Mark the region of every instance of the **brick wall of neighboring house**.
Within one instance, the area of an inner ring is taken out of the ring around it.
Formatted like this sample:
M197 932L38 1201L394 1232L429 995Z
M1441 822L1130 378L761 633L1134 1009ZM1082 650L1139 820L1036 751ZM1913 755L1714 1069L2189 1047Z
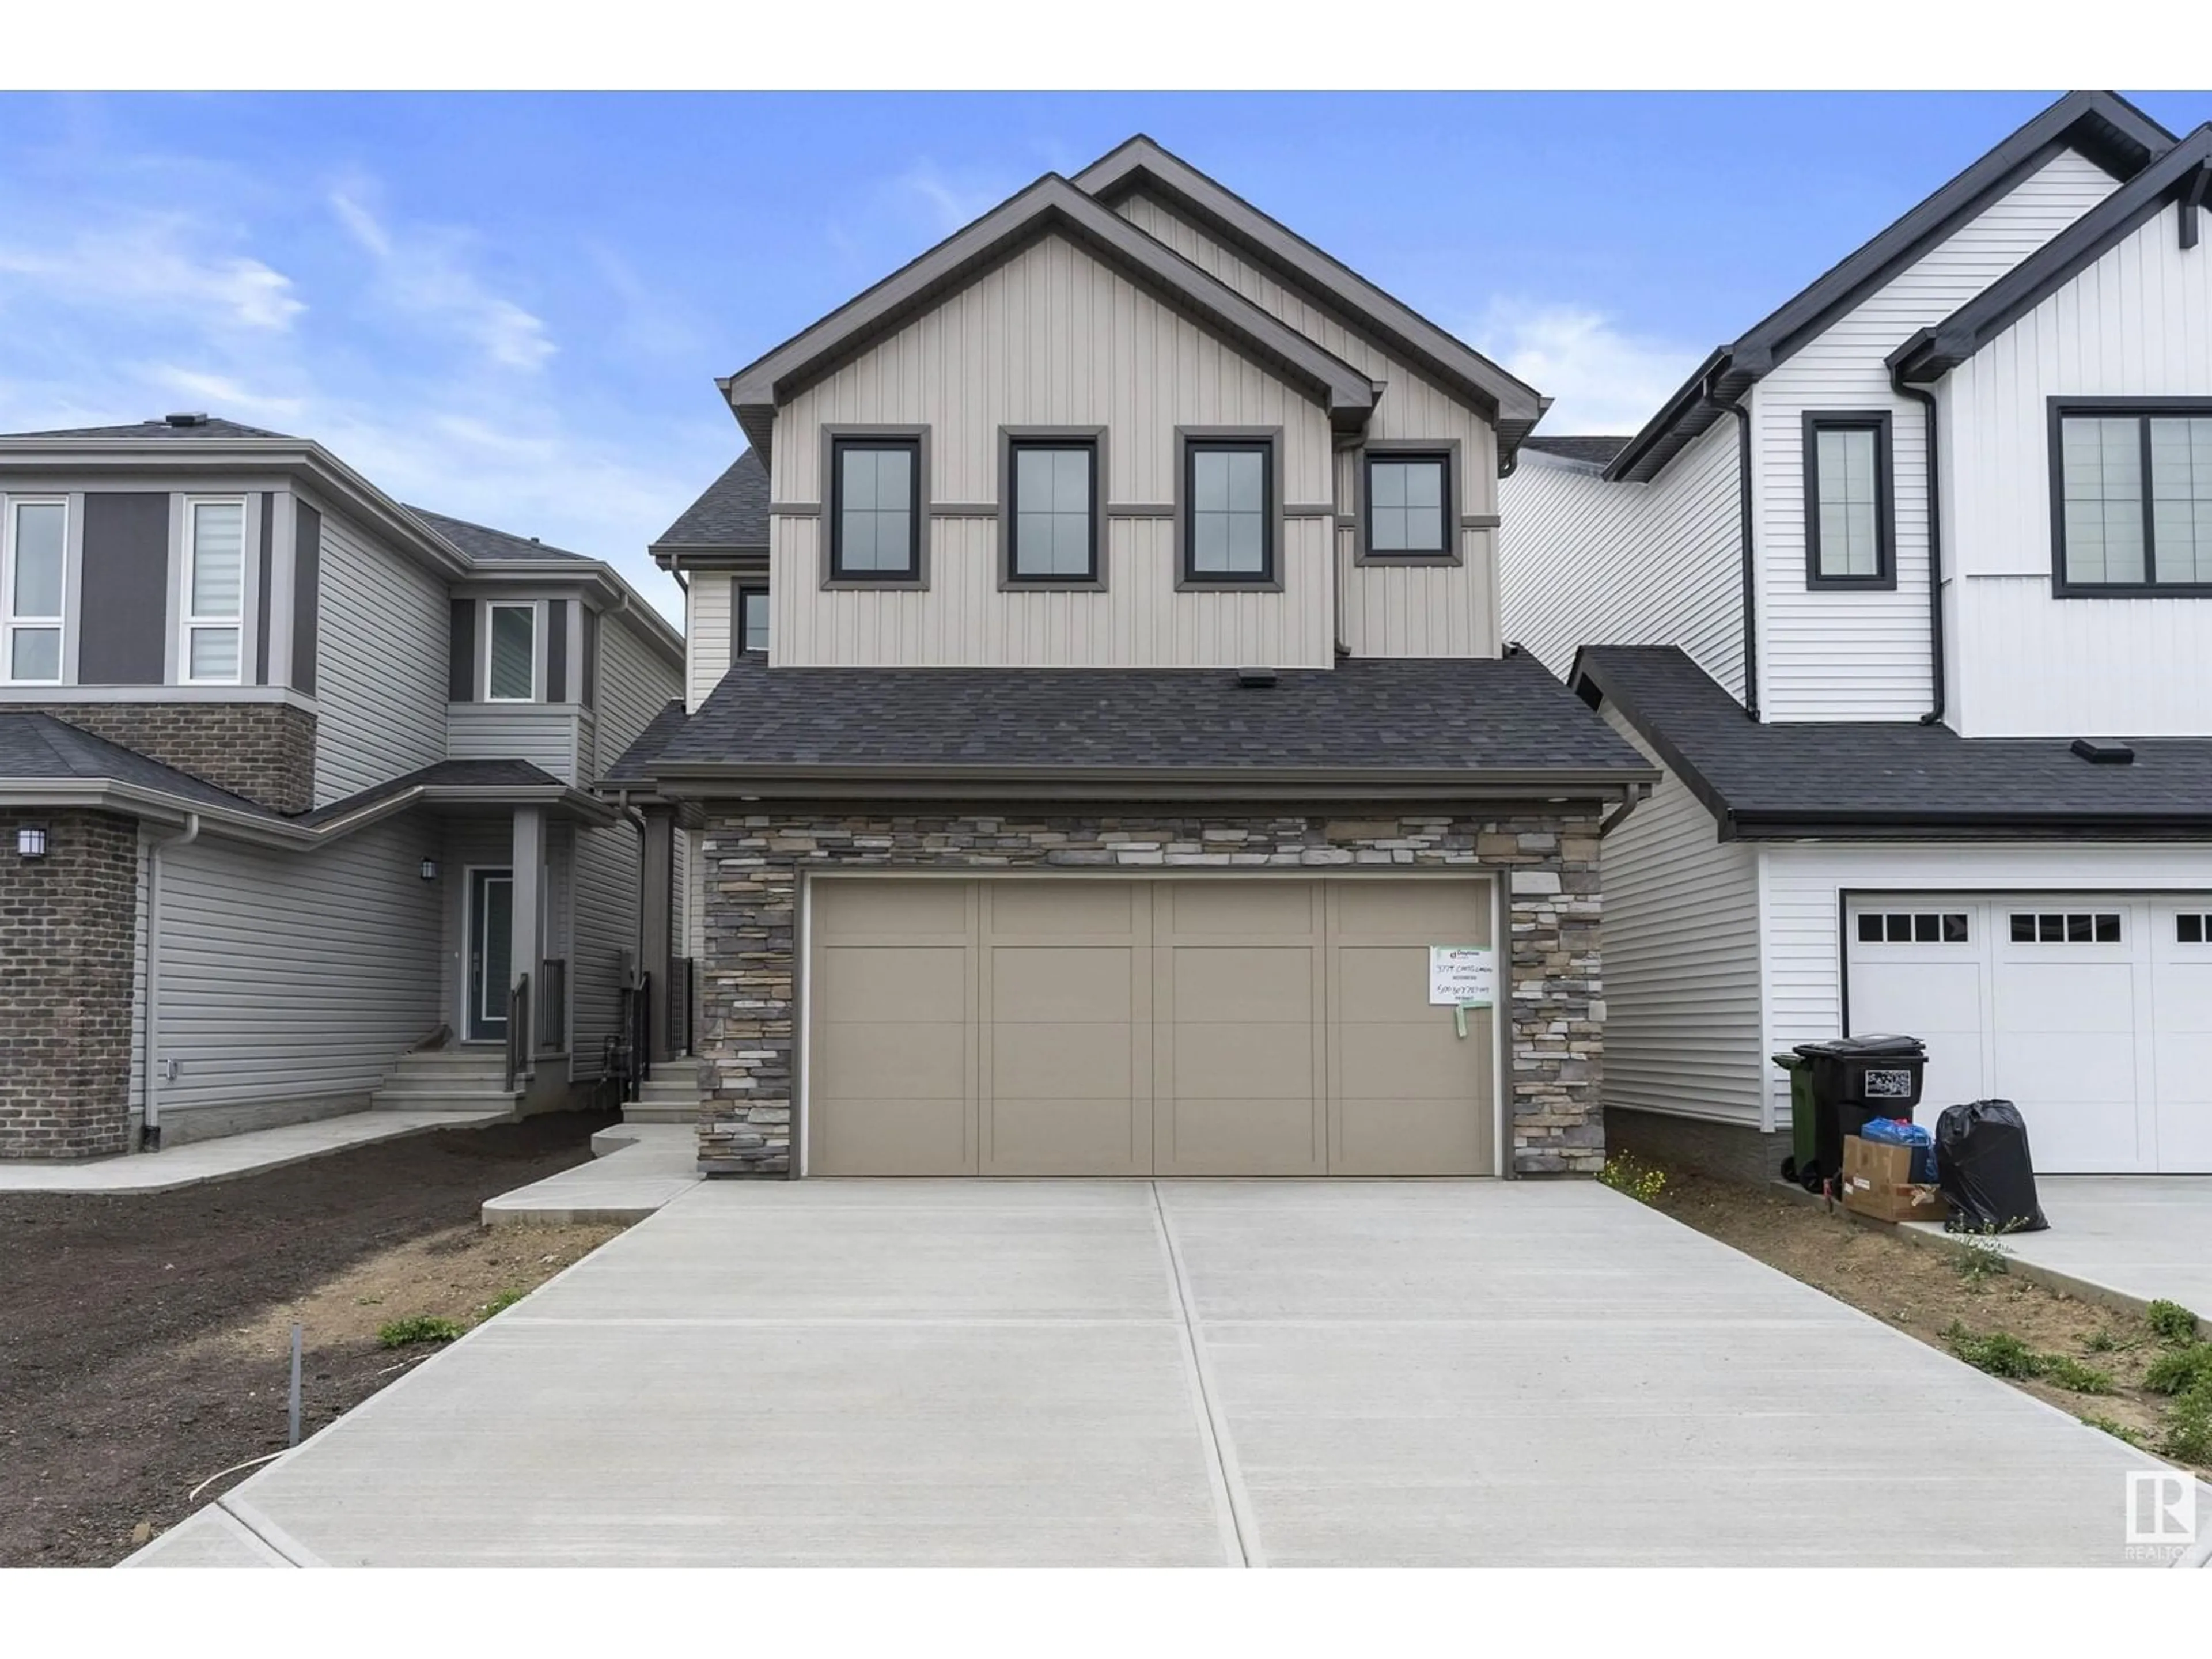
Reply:
M1068 814L921 808L882 814L831 806L736 813L709 805L703 840L706 899L696 1049L702 1060L701 1165L714 1173L789 1173L793 1121L796 896L802 872L848 867L1006 869L1122 866L1139 876L1163 867L1303 868L1319 875L1343 866L1492 870L1507 878L1510 922L1510 1162L1516 1173L1595 1173L1605 1158L1600 1096L1603 1008L1598 940L1601 902L1595 817L1536 809L1480 818L1411 809L1392 817L1269 811L1186 816L1137 809Z
M1788 1133L1761 1133L1755 1125L1722 1122L1618 1107L1607 1109L1605 1115L1608 1146L1642 1159L1753 1184L1766 1184L1778 1180L1782 1164L1791 1156L1791 1138Z
M92 811L0 810L0 1158L76 1158L127 1151L139 851L137 824L129 818ZM49 835L46 856L26 860L17 853L17 830L24 825L42 825Z
M42 711L98 736L283 813L302 812L313 805L316 738L316 717L305 710L283 702L70 702L42 706Z

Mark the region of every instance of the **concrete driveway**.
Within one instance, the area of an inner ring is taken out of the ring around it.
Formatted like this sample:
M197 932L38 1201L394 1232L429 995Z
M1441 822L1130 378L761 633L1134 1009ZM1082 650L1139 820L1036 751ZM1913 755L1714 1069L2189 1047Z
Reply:
M1600 1186L1535 1182L811 1182L701 1185L141 1553L136 1565L1023 1564L2116 1564L2124 1560L2124 1475L2158 1466L2120 1443Z
M2008 1236L2004 1247L2019 1259L2088 1286L2102 1287L2138 1302L2172 1299L2212 1320L2212 1176L2076 1176L2039 1178L2039 1198L2051 1227L2046 1231Z

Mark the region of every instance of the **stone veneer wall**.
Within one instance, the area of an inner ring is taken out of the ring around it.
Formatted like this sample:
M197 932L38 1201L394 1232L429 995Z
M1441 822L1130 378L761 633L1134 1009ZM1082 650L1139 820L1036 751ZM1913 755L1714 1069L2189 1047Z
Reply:
M88 811L0 811L0 1158L78 1158L128 1151L139 846L137 824L129 818ZM26 860L15 852L18 828L40 825L49 832L46 856Z
M1388 817L1266 810L1182 814L1151 809L982 813L951 807L867 812L838 804L739 813L709 807L703 838L706 896L696 1048L701 1060L700 1165L711 1174L790 1174L793 1165L797 893L804 872L872 867L975 870L1118 867L1139 876L1161 868L1303 868L1317 874L1343 867L1492 869L1508 878L1510 933L1510 1156L1516 1173L1595 1173L1603 1164L1598 848L1595 817L1535 808L1486 817L1410 809Z
M313 714L289 703L272 702L85 702L9 707L33 707L99 737L283 813L303 812L313 805L317 725Z

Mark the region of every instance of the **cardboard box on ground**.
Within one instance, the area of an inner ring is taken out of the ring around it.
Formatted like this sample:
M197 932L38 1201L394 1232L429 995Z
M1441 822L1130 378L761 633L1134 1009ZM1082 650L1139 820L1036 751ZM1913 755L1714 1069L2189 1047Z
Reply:
M1843 1140L1842 1198L1847 1209L1887 1221L1942 1221L1946 1205L1937 1186L1911 1182L1912 1147L1873 1141L1849 1134Z

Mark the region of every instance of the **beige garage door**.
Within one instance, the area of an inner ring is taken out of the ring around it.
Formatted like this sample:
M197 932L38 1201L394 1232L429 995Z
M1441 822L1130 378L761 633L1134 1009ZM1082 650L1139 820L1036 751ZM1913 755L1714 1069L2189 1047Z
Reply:
M1493 1172L1494 1019L1489 1010L1470 1013L1462 1038L1450 1009L1428 1004L1428 946L1491 943L1492 889L1478 879L1101 879L1070 878L821 879L811 890L806 1168L823 1175L1180 1176L1458 1175Z

